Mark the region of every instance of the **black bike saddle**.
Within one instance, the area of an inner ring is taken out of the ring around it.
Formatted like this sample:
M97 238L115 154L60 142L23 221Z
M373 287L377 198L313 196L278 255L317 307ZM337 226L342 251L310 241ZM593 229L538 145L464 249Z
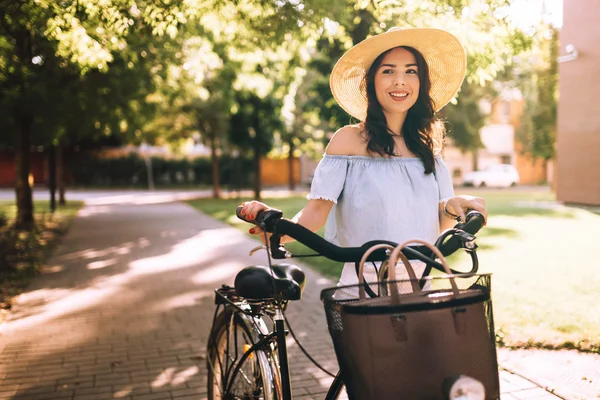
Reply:
M298 266L287 264L272 265L273 274L268 266L250 266L243 269L236 276L234 285L237 295L250 299L263 299L278 298L286 300L300 300L306 281L304 272Z

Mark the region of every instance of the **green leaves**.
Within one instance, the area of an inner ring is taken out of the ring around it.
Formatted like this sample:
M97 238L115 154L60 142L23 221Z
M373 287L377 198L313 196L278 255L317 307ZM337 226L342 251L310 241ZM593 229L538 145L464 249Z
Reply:
M452 31L465 43L469 58L468 83L482 84L493 79L511 63L513 56L531 46L531 38L510 26L497 12L507 4L507 0L406 0L402 1L372 0L352 1L300 0L188 0L184 1L122 0L67 0L59 2L47 0L26 0L2 3L3 22L0 26L0 83L4 96L0 101L3 110L11 110L19 104L35 105L28 109L50 137L78 131L83 136L120 135L123 139L141 141L144 136L154 139L173 140L191 135L197 124L190 124L190 116L181 111L183 106L219 95L220 89L209 87L216 76L229 76L226 90L232 101L234 91L250 91L262 98L273 96L281 101L290 91L296 66L310 70L310 85L303 85L303 100L296 106L306 115L297 119L311 122L315 131L332 130L351 121L332 99L328 84L328 74L340 55L352 45L393 26L433 26ZM26 56L16 56L16 34L24 29L31 37L31 52ZM0 112L7 119L0 124L13 130L12 111ZM23 79L27 84L27 94L21 90Z
M442 111L447 123L446 127L448 135L452 138L452 144L463 152L475 151L482 146L480 131L485 122L485 116L480 109L479 103L483 100L491 100L490 88L485 86L481 86L476 83L472 83L464 80L460 93L457 104L448 104Z
M267 96L263 98L250 91L237 91L235 95L235 107L233 113L232 111L229 135L231 143L239 148L250 147L259 151L261 155L265 155L271 150L273 143L273 139L275 132L281 130L283 126L281 115L281 105L279 101L271 96Z
M558 29L549 25L542 25L537 28L542 32L535 36L536 40L533 51L529 56L537 58L534 68L524 65L519 70L523 72L518 78L518 82L524 94L525 102L525 112L522 117L521 124L517 132L517 139L521 142L523 151L533 156L548 160L552 159L555 155L558 86L558 68L557 59L559 46L558 35ZM529 63L528 58L521 63Z

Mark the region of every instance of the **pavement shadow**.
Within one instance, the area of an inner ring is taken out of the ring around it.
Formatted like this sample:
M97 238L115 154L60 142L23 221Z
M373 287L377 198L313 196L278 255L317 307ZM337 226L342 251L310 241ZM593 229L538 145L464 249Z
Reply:
M214 309L213 290L223 282L230 283L235 275L245 264L235 258L236 245L248 240L242 233L214 222L184 204L175 203L168 205L148 205L136 210L129 206L119 206L76 219L67 238L50 261L49 271L38 277L19 299L12 317L3 327L0 360L0 398L44 398L49 395L81 398L129 398L164 393L165 397L203 394L206 390L203 352ZM247 252L248 245L239 247L239 255ZM135 222L130 218L135 213Z

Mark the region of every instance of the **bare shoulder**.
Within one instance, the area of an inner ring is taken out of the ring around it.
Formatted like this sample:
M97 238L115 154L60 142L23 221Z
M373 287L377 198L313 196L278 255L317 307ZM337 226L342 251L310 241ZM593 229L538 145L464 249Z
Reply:
M363 129L360 125L347 125L335 132L326 149L326 153L332 155L366 155L366 144L365 135Z

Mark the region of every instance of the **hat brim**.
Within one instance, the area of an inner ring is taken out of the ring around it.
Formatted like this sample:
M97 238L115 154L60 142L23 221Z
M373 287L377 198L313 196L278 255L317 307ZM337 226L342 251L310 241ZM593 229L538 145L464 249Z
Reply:
M346 52L338 61L331 72L330 81L330 88L335 99L344 110L357 119L364 121L367 109L367 100L365 86L363 82L366 73L372 64L379 55L388 50L400 46L409 46L414 48L422 54L428 65L431 85L430 96L433 101L435 111L439 111L456 95L464 79L466 71L466 56L465 49L457 38L447 31L429 28L412 28L410 29L395 29L369 38L359 43Z

